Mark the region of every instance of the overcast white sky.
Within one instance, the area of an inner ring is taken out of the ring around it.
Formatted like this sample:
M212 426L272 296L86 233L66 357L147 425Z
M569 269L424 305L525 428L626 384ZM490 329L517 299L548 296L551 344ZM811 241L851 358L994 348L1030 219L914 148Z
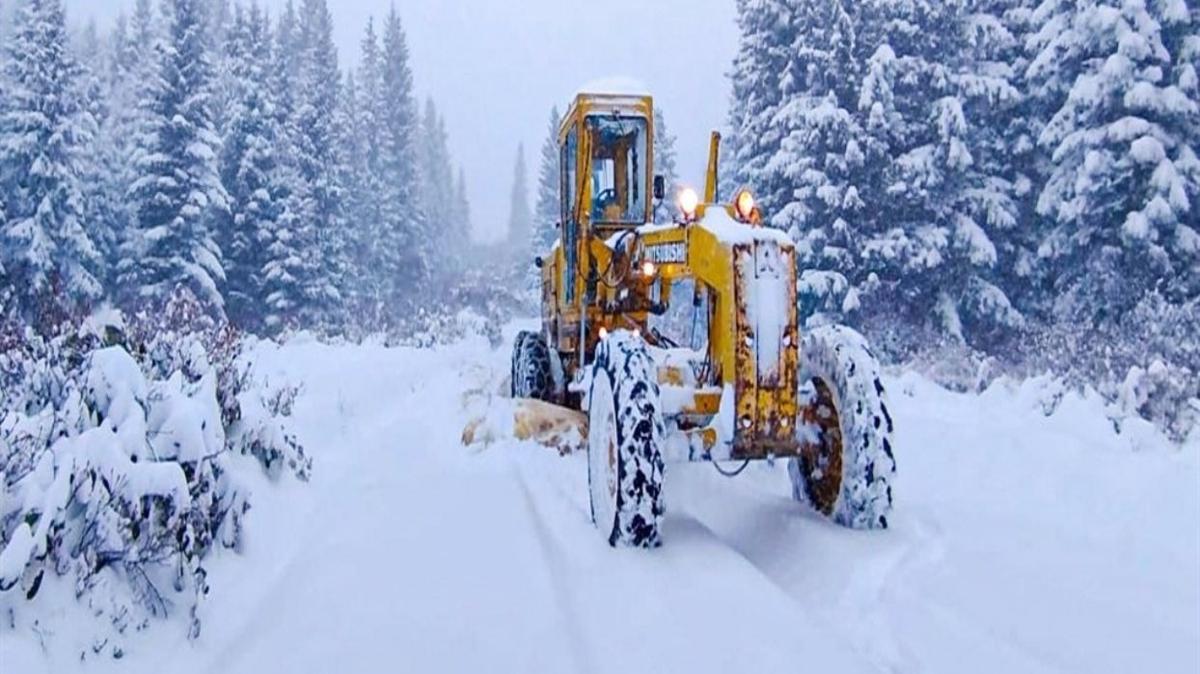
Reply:
M402 0L396 3L408 36L419 96L432 95L446 118L453 157L465 167L477 234L484 238L500 238L507 224L512 171L518 142L524 141L531 174L536 171L537 152L543 139L551 105L565 107L574 91L586 81L617 75L643 81L667 116L668 127L679 137L680 171L685 182L701 182L709 131L723 125L730 90L726 78L736 46L737 33L732 0ZM356 62L360 37L368 16L383 17L391 0L330 0L343 67ZM102 25L134 0L66 0L73 22L96 16ZM264 0L275 12L286 1Z

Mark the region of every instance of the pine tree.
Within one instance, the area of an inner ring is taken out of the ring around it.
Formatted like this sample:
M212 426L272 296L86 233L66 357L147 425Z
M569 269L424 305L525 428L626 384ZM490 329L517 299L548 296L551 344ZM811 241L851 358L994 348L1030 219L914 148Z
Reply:
M383 235L383 194L379 123L382 106L382 57L373 19L368 22L361 45L360 63L356 74L347 76L343 98L342 111L346 164L349 250L356 272L351 276L349 303L356 326L369 333L383 328L382 275L378 274L380 254L378 243Z
M678 178L676 150L675 149L676 139L670 132L661 108L656 108L654 112L654 167L656 175L664 177L664 198L654 206L654 221L660 224L672 222L676 215L676 197L680 189Z
M1037 151L1035 120L1036 101L1028 95L1024 77L1028 61L1023 44L1032 27L1031 8L1035 0L977 0L968 19L968 49L972 72L963 77L968 95L965 112L971 121L971 143L975 169L984 177L980 215L988 223L997 250L996 283L1028 320L1037 316L1040 292L1033 278L1039 236L1035 211L1036 193L1034 186L1043 183L1044 161Z
M1200 166L1192 133L1198 113L1193 77L1186 68L1172 68L1182 54L1171 54L1163 37L1182 45L1179 36L1192 21L1183 3L1128 0L1107 4L1082 4L1045 0L1035 12L1035 20L1044 26L1030 41L1038 53L1029 68L1030 77L1051 115L1038 140L1052 160L1051 172L1037 202L1037 212L1049 220L1050 229L1038 253L1052 268L1053 284L1059 296L1055 309L1059 321L1092 327L1115 322L1149 293L1158 292L1175 304L1200 296L1200 237L1194 205L1200 194Z
M453 220L456 224L454 229L465 233L464 242L469 242L472 236L473 229L471 221L470 208L465 175L465 171L460 167L455 185L453 207Z
M883 194L873 194L868 202L885 206L873 215L892 214L889 221L879 218L869 229L873 238L864 243L868 260L882 267L883 284L895 283L892 290L873 293L869 306L894 305L915 331L932 330L930 337L916 337L917 343L946 338L977 343L981 338L997 339L1021 325L1023 319L994 280L998 255L992 237L997 229L1012 225L1003 191L996 191L975 156L976 139L964 111L969 101L994 89L1005 90L1004 81L988 82L985 74L977 74L965 42L970 16L960 5L934 2L892 6L866 24L870 36L888 36L898 53L894 59L886 59L878 78L882 127L872 118L867 126L873 142L889 147L890 161L875 162L868 149L867 167L884 166ZM880 316L879 329L893 317L890 311ZM896 26L912 26L912 30L895 31Z
M237 7L229 21L226 44L230 109L223 133L223 150L220 169L222 182L229 195L230 211L221 214L218 241L225 254L227 285L228 315L234 323L246 329L259 331L275 323L267 310L270 276L263 273L272 261L270 254L282 208L281 201L284 195L276 150L279 135L269 84L272 53L268 21L258 5L253 3L247 10Z
M234 105L234 76L232 72L233 64L229 62L229 55L231 34L234 29L235 11L229 0L207 0L207 7L205 14L206 23L204 33L208 43L213 73L213 83L211 96L214 126L219 129L224 129L229 123L229 112Z
M114 52L101 44L95 22L91 20L79 36L74 48L76 61L80 64L80 75L77 81L78 93L90 119L87 148L80 161L82 204L84 227L97 252L96 279L102 288L110 287L113 281L111 271L115 262L119 240L127 221L124 198L124 185L114 185L110 180L124 168L120 157L116 156L112 138L101 131L109 126L114 115L113 102L105 82L106 70ZM119 23L115 33L123 36L123 29Z
M529 267L533 265L529 249L530 237L534 227L533 215L530 210L529 201L527 175L523 143L518 147L514 170L512 187L510 195L510 210L507 241L509 253L514 259L516 279L526 279Z
M753 186L766 212L773 212L783 205L773 198L780 190L766 181L765 170L772 150L780 143L781 135L773 120L775 110L784 102L783 77L788 64L792 41L792 14L794 10L788 0L736 0L737 20L741 35L731 74L733 89L729 125L732 132L728 142L734 171L725 178L736 184Z
M108 113L98 121L98 141L92 154L94 176L88 179L94 191L88 196L89 204L96 212L89 215L94 228L106 232L96 242L104 256L105 279L110 286L110 296L119 292L121 250L136 236L134 204L129 196L138 172L139 145L148 145L149 132L145 102L152 100L154 83L158 81L156 44L161 40L160 27L150 0L137 0L131 17L120 15L110 36L102 83Z
M461 261L455 252L461 251L461 242L470 234L459 229L450 211L454 200L454 178L448 146L444 119L440 116L432 99L427 99L424 116L421 125L421 143L420 170L422 211L430 225L434 237L434 249L437 253L434 266L439 287L445 287L450 279L456 276L461 266Z
M85 228L80 179L80 152L90 140L93 121L83 101L79 85L82 70L69 53L64 11L60 0L29 0L18 13L11 41L7 46L4 95L0 102L0 194L4 194L5 222L0 234L0 262L9 283L16 289L23 313L43 324L63 318L66 312L95 299L102 290L94 275L99 255Z
M381 69L382 89L380 115L380 167L384 201L381 237L378 245L384 257L378 270L384 280L382 300L393 316L400 316L422 302L422 296L429 288L436 237L436 224L425 218L420 205L420 186L417 172L419 123L406 37L398 15L393 6L384 24Z
M138 227L126 244L119 271L123 286L138 293L126 301L166 302L180 285L186 287L215 315L224 315L224 302L220 286L225 280L220 251L213 233L213 217L227 209L227 195L217 172L221 141L212 121L210 97L213 75L207 43L202 33L204 25L204 3L200 0L171 0L165 6L168 29L166 38L158 43L158 70L151 84L151 98L142 102L147 126L137 159L138 176L130 190Z
M546 255L558 237L559 228L558 224L561 217L561 204L559 196L560 164L561 166L558 138L561 116L556 106L551 111L546 136L541 147L536 200L533 227L530 240L530 248L535 255ZM535 268L528 273L534 288L538 285L540 276Z
M341 81L332 33L332 20L325 0L303 0L299 16L295 108L290 128L294 167L299 180L289 198L288 207L299 228L301 261L300 282L304 299L302 325L321 328L337 328L345 319L343 301L347 268L343 187L340 183L339 130L335 128Z
M1014 224L1013 206L999 166L978 161L974 150L985 141L968 122L967 109L983 115L998 98L1011 97L1014 87L985 68L980 74L968 44L969 28L979 25L960 5L933 2L848 4L840 0L795 4L768 2L742 4L743 42L734 73L737 160L772 225L790 231L799 243L803 293L816 295L820 309L838 314L865 309L854 317L858 324L889 339L884 348L903 352L932 339L991 339L1020 325L1021 318L995 280L997 256L993 233Z
M288 0L273 34L269 80L270 98L274 105L274 123L277 135L276 148L277 159L276 180L280 193L276 201L281 206L270 237L264 244L265 254L261 283L267 310L263 322L267 331L278 332L316 326L315 314L316 274L314 263L318 244L314 223L299 216L299 196L304 187L298 160L299 131L296 125L296 108L301 56L301 46L298 23L293 3Z
M293 0L288 0L275 28L273 42L272 78L273 98L276 104L276 117L281 129L287 133L296 109L296 88L299 82L299 70L301 50L299 27ZM291 142L290 135L284 141Z

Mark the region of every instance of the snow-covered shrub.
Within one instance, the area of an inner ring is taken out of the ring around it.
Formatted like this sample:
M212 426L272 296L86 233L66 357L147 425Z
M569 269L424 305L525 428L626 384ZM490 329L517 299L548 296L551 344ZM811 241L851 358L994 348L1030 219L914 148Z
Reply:
M1136 415L1157 422L1173 439L1184 440L1200 420L1200 402L1197 398L1195 381L1196 373L1187 368L1172 368L1161 360L1156 360L1147 368L1133 366L1117 391L1117 406L1120 411L1129 415Z
M1155 292L1140 300L1132 311L1097 321L1060 321L1032 332L1019 357L1027 371L1057 373L1075 387L1092 386L1116 405L1122 414L1138 415L1152 421L1175 441L1182 441L1200 422L1200 337L1200 299L1181 304L1172 304Z
M272 387L254 377L253 366L242 353L245 340L227 327L206 318L190 294L177 294L163 310L135 318L124 333L105 320L104 342L92 325L52 340L35 337L15 323L0 331L5 348L0 355L0 608L18 612L23 601L35 601L48 576L67 580L90 614L109 620L119 635L182 607L188 611L191 637L200 634L202 602L209 590L204 560L216 547L238 548L249 503L244 481L248 470L262 470L277 478L285 466L300 479L307 479L312 463L285 424L296 389Z
M916 371L920 372L942 386L952 391L979 393L987 389L995 379L1004 373L1004 367L998 359L959 342L951 342L947 341L918 352L906 364Z
M456 284L446 289L444 301L435 308L418 310L399 321L388 330L387 344L422 348L455 342L469 335L484 335L493 346L499 346L503 339L502 328L516 316L525 316L536 310L523 300L521 291L508 289L504 280L491 273L470 270Z

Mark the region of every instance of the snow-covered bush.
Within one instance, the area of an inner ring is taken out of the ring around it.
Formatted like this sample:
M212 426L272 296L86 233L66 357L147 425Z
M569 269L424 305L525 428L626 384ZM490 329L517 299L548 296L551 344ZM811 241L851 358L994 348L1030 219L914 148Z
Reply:
M90 321L82 329L51 339L37 338L14 322L0 329L0 420L0 611L20 612L22 602L35 601L50 576L67 580L90 614L108 620L119 635L182 607L188 611L191 637L200 634L202 601L209 591L204 559L218 546L237 549L249 504L243 478L252 470L264 470L275 478L285 466L300 479L307 479L312 463L285 425L296 389L272 387L254 377L252 363L242 355L244 340L229 329L205 318L191 294L177 294L163 310L135 318L124 332L107 320L102 332Z
M950 390L961 392L979 393L985 390L1000 376L1005 373L1005 367L998 359L959 342L947 341L915 353L905 365L925 375L933 381Z
M1124 414L1141 416L1153 422L1175 441L1183 441L1200 422L1200 317L1200 299L1181 304L1172 304L1157 293L1151 293L1136 304L1133 310L1100 322L1062 321L1031 333L1018 358L1027 372L1053 372L1062 376L1074 387L1093 386Z
M1157 422L1173 439L1183 440L1196 426L1200 418L1200 401L1197 397L1196 384L1196 373L1187 368L1172 368L1161 360L1156 360L1147 368L1133 366L1117 391L1117 405L1119 410L1128 415L1135 415Z

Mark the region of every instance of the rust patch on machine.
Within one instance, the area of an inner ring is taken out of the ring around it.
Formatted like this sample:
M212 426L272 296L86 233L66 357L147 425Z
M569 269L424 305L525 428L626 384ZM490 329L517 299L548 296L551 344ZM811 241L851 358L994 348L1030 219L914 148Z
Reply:
M796 323L795 286L791 252L782 250L774 243L734 245L735 336L735 388L737 413L733 457L755 459L797 455L798 442L794 433L797 418L796 375L799 355Z
M754 261L754 244L738 244L733 247L734 292L736 312L734 328L736 417L735 422L735 454L740 447L754 444L747 441L757 436L758 405L756 355L754 325L749 313L749 289L747 285L747 274L752 280Z
M801 468L806 479L808 497L815 508L826 515L831 515L840 495L843 467L843 439L838 409L831 390L824 380L813 378L814 395L811 404L801 408L801 421L816 432L816 442L804 442L800 448L799 455Z

